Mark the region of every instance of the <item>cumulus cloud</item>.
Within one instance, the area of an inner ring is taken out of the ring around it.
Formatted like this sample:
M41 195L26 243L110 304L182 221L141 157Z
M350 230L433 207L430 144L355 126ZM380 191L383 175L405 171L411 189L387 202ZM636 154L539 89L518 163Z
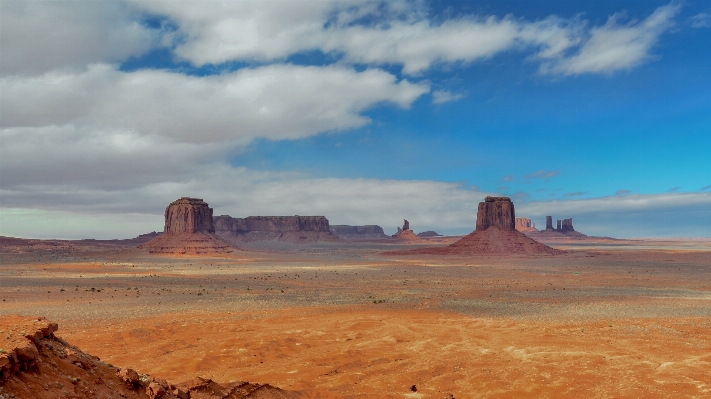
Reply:
M628 194L632 191L630 190L622 189L615 191L615 195L623 195Z
M691 18L691 26L694 28L706 28L711 27L711 14L707 13L699 13Z
M107 65L95 65L82 73L53 72L32 78L13 76L1 78L0 84L3 94L0 103L3 113L2 128L80 125L92 129L123 129L143 135L156 135L184 142L205 142L227 140L247 140L257 137L273 139L297 139L323 132L354 128L366 124L370 121L359 113L379 103L386 102L405 108L421 95L429 91L427 85L395 80L394 76L381 70L371 69L360 72L341 66L313 67L278 65L244 69L231 73L205 77L197 77L157 70L144 70L131 73L120 72Z
M87 64L101 62L115 62L122 61L132 56L138 56L153 48L160 45L162 33L161 29L150 28L140 22L134 10L118 1L20 1L10 0L0 2L0 45L2 52L0 59L0 70L2 74L32 74L41 73L59 68L83 69Z
M708 185L703 187L699 190L702 191L706 190L711 189L711 185Z
M585 73L607 73L631 68L636 66L652 57L650 53L652 47L658 40L661 34L674 25L673 19L680 9L679 5L675 3L657 8L654 13L642 21L632 21L626 24L621 24L620 20L625 16L619 13L612 15L604 26L591 28L588 38L582 44L576 54L562 59L552 65L544 65L542 71L567 75L577 75Z
M682 188L678 186L674 186L676 187L673 187L668 190L667 191L671 193L671 192L675 192L679 190L680 189Z
M489 57L518 46L533 46L543 58L553 57L577 42L577 30L569 28L570 22L554 17L534 22L521 21L510 17L499 18L488 16L449 19L437 25L428 19L426 11L418 2L344 1L328 1L310 2L307 7L301 2L244 1L238 2L212 2L134 1L133 6L144 11L167 17L178 26L181 39L174 52L177 56L196 65L219 64L234 60L256 60L262 62L282 60L295 53L312 50L340 54L346 62L369 64L401 64L405 74L417 74L436 63L468 62Z

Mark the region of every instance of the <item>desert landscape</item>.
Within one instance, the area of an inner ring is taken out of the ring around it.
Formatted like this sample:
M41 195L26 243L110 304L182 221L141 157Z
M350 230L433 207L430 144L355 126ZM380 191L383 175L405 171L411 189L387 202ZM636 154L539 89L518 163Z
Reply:
M711 398L711 0L70 0L0 0L0 399L298 399Z
M167 207L165 232L129 240L97 241L32 240L3 238L0 289L0 345L9 365L3 370L0 397L191 397L408 398L589 397L702 398L711 394L711 240L619 240L596 238L552 239L547 245L533 241L514 229L514 205L508 198L490 197L480 204L476 229L470 236L411 240L388 238L345 241L279 224L271 230L297 231L303 238L288 233L282 242L273 233L264 241L242 240L242 247L227 244L213 231L211 210L203 200L182 198ZM9 351L36 341L36 359L13 365Z

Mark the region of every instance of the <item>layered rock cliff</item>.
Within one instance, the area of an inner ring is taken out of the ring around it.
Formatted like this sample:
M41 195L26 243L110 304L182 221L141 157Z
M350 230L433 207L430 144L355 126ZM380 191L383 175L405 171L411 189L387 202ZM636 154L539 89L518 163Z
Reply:
M330 225L330 232L343 239L350 240L365 240L382 239L388 237L380 226L376 225L353 226L345 225Z
M535 229L535 224L531 219L527 218L520 217L516 217L515 220L515 226L516 230L523 232L530 232L537 231L536 227Z
M484 202L479 203L476 226L476 230L483 231L490 227L496 227L502 230L515 230L515 214L513 204L509 197L486 197Z
M213 219L216 233L226 241L235 243L261 241L279 241L295 243L305 243L339 241L338 237L330 232L328 219L322 216L252 216L245 218L234 218L228 215L221 215Z
M165 212L165 220L164 233L178 234L185 233L195 233L199 232L214 233L213 220L213 209L205 202L201 199L195 198L183 197L167 205Z

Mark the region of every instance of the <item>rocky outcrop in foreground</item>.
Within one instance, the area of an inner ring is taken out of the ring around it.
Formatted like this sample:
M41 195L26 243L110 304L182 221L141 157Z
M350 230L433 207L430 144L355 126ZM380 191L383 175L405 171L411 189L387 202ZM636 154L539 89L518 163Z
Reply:
M480 203L478 208L476 228L473 232L447 247L425 248L409 251L398 251L388 253L398 255L403 254L466 255L555 255L563 252L549 247L526 236L515 229L515 212L513 202L507 197L486 197L485 201Z
M228 215L222 215L214 218L215 232L226 241L237 244L245 242L266 241L277 241L295 243L334 242L341 240L335 235L329 230L329 220L322 216L252 216L245 218L234 218Z
M184 197L169 204L164 212L165 218L164 233L139 246L139 248L146 249L151 253L162 254L218 254L231 252L236 250L216 235L212 217L213 209L201 199Z
M331 233L332 233L340 238L353 241L358 240L374 240L386 238L388 237L380 226L376 225L353 226L345 225L331 225L330 228Z
M131 369L122 369L103 362L97 357L87 354L55 335L58 325L43 318L33 318L22 316L0 316L0 398L6 399L13 398L69 398L74 399L97 398L200 399L286 399L303 397L299 392L282 390L268 384L256 384L244 382L217 383L209 379L199 378L178 384L174 384L162 379L139 373Z

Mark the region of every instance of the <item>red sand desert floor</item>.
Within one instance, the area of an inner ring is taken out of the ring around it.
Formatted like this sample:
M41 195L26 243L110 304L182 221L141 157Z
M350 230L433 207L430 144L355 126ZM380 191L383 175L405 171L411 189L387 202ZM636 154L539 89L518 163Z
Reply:
M256 251L210 257L151 256L139 251L107 248L5 248L0 272L0 314L40 315L59 323L57 335L106 362L178 383L199 375L219 381L246 380L304 392L306 397L359 397L432 398L563 397L696 398L711 397L711 246L708 241L679 242L557 243L552 246L569 251L565 255L525 257L475 257L383 255L383 251L398 248L375 245L287 247L278 252Z

